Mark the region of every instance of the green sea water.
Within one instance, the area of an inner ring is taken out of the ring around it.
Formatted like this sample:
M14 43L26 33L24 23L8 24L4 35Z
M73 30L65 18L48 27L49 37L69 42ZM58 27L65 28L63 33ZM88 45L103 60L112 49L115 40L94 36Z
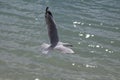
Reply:
M0 0L0 80L120 80L120 0ZM51 51L50 53L46 54L41 53L40 49L40 45L45 42L45 43L49 43L47 32L47 28L44 17L45 9L48 5L53 14L57 27L59 35L60 41L65 42L71 43L73 45L72 49L76 52L73 54L64 54L57 51Z

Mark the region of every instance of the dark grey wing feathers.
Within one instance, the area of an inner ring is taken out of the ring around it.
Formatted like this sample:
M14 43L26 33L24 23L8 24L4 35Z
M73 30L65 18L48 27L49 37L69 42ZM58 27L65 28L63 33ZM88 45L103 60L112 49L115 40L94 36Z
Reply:
M53 18L52 13L48 10L49 6L48 8L47 6L45 14L45 18L48 29L48 33L51 45L50 47L53 48L57 45L58 41L59 41L58 34L55 22Z

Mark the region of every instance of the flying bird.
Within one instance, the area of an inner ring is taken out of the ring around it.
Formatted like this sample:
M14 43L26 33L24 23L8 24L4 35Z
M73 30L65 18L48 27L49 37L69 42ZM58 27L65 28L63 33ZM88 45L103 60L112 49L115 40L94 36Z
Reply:
M55 23L55 19L54 21L53 16L50 10L49 9L48 11L49 7L46 7L45 15L45 19L47 26L48 34L50 42L50 44L45 43L44 42L41 46L42 53L47 53L52 50L57 50L61 52L62 53L74 53L74 51L69 47L72 47L72 45L68 43L64 43L59 41L59 38L57 28Z

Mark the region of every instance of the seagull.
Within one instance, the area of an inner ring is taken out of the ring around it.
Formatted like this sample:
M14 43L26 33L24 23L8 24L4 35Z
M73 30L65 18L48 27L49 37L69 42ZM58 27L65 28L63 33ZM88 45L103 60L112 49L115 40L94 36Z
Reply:
M46 55L49 51L56 50L60 51L62 53L74 53L74 51L69 47L72 47L72 45L68 43L64 43L59 41L58 32L56 27L55 20L54 21L53 16L50 10L49 9L48 11L49 7L46 7L45 17L46 25L47 23L48 37L49 35L50 44L44 43L41 45L41 49L42 53L46 53Z

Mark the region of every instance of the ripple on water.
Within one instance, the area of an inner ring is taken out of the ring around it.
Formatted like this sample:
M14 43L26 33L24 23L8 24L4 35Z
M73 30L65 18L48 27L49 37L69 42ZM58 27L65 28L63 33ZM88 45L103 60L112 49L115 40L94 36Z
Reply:
M83 33L82 33L77 34L81 37L83 37L87 39L87 38L94 37L94 35L93 34L89 34L85 33L87 34Z

